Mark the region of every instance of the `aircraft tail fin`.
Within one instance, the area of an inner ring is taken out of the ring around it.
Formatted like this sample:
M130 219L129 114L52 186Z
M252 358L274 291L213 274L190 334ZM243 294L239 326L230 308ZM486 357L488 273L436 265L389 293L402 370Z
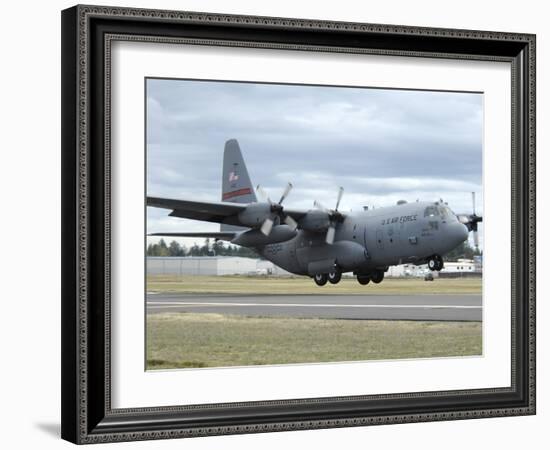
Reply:
M242 203L249 203L256 202L257 200L238 142L236 139L230 139L225 144L223 163L222 182L222 196L221 200L225 202ZM245 228L222 224L220 230L223 231L231 231L244 230Z

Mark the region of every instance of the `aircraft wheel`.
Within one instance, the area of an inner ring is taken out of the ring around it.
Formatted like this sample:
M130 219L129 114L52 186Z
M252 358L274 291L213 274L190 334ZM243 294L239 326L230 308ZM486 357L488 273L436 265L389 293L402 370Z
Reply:
M428 261L428 268L432 271L439 271L443 269L444 265L443 258L439 255L433 255Z
M324 286L327 282L328 278L326 274L317 274L313 277L315 282L318 286Z
M336 284L340 282L342 275L342 273L338 270L333 271L335 272L330 272L328 275L328 281L332 284Z
M370 277L366 275L357 275L357 281L362 285L367 285L370 281Z
M370 279L371 277L372 282L377 284L381 282L384 278L384 272L380 270L377 270L372 273Z

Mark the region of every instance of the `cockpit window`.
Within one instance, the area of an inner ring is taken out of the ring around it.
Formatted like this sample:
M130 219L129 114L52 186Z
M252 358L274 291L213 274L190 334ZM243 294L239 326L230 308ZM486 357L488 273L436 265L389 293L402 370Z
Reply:
M444 208L446 212L448 218L451 219L456 218L456 217L453 211L447 206L444 207Z
M424 212L424 217L434 217L439 215L439 212L437 206L427 206Z

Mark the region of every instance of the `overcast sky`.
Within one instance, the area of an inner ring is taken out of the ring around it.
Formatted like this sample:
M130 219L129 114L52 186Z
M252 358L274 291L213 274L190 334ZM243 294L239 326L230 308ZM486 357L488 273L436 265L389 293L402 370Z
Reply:
M315 199L329 207L334 207L339 185L346 189L339 210L359 210L365 205L378 207L392 205L401 199L409 201L444 199L456 213L471 213L471 192L475 190L477 197L476 213L482 213L482 148L483 94L314 86L147 79L147 193L152 196L213 201L221 201L222 164L224 143L231 138L238 139L253 185L261 184L274 199L278 198L289 180L295 186L285 203L289 207L311 208ZM218 231L220 225L169 217L167 210L147 208L148 232L171 231ZM181 240L185 245L202 244L202 240ZM482 248L482 224L480 238Z

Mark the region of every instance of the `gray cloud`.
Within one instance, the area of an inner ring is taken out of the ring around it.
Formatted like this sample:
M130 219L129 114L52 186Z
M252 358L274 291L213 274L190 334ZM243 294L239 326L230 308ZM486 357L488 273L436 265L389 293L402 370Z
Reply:
M346 189L341 209L358 209L365 205L387 206L402 198L411 201L444 199L457 212L471 212L471 190L478 193L477 211L482 213L482 135L483 119L482 94L357 88L149 79L147 83L147 189L149 195L210 200L220 200L222 159L224 142L230 138L238 138L253 183L262 185L275 198L289 180L296 186L288 199L287 206L310 208L316 198L331 207L340 184ZM167 212L148 208L148 227L149 231L216 230L218 225L165 217Z

